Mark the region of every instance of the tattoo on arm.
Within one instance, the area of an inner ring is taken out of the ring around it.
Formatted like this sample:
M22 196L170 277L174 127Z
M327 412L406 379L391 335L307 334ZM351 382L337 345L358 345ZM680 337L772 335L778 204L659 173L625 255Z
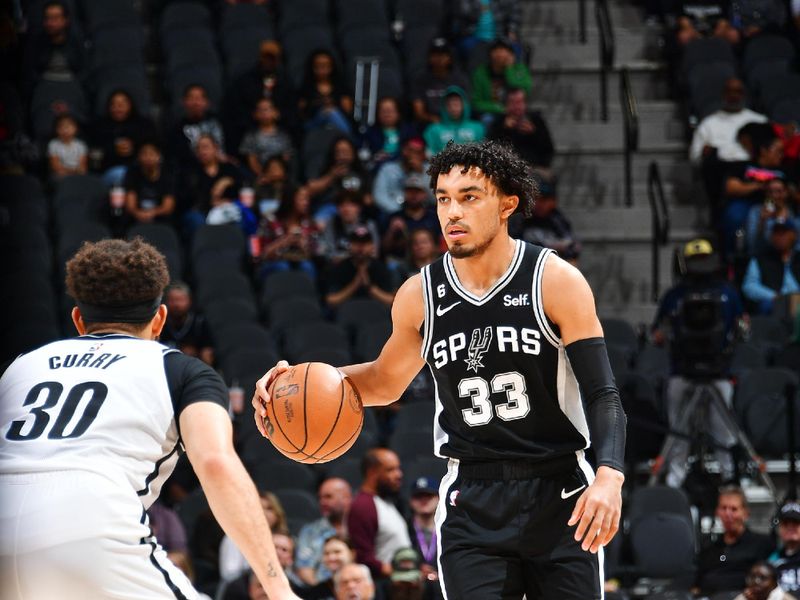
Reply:
M270 577L276 577L279 575L278 574L272 562L268 563L267 575Z

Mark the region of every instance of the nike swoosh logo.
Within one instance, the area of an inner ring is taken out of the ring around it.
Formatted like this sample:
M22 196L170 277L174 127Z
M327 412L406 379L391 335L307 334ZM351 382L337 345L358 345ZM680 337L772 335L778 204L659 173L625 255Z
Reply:
M567 492L563 487L561 493L561 497L562 499L566 499L576 494L582 490L587 486L583 485L569 492Z
M461 303L461 301L458 301L445 308L442 308L441 305L437 305L436 311L436 315L439 317L443 316L445 314L453 308Z

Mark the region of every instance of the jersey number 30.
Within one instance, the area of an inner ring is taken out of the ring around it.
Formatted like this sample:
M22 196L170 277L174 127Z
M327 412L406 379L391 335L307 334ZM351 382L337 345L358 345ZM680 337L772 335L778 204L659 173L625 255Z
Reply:
M57 415L47 434L48 439L76 438L84 434L95 419L108 393L107 385L99 382L85 382L76 385L69 391L62 405L57 411ZM55 408L63 396L63 384L56 382L42 382L33 387L24 400L23 406L34 405L44 390L46 394L44 403L30 408L28 413L34 417L32 424L29 418L13 421L6 435L7 439L17 441L34 440L43 435L51 420L51 412L56 413ZM82 399L89 394L80 417L68 433L67 430ZM26 432L22 432L27 424L31 424Z
M480 377L472 377L463 379L459 382L458 389L460 398L471 398L472 408L462 410L462 414L465 421L469 426L480 426L488 424L496 413L499 418L505 421L509 421L523 418L530 413L530 403L527 395L524 377L519 372L508 372L495 375L490 383ZM494 409L489 397L491 393L505 393L507 402L499 404Z

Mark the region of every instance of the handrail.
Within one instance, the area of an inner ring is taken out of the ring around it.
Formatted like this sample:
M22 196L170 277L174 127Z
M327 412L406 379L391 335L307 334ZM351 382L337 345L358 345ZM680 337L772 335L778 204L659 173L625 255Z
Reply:
M586 0L578 0L578 8L579 30L579 40L581 44L587 44L587 34L586 11Z
M654 160L648 167L647 187L648 197L651 209L652 221L651 252L653 277L651 294L653 302L658 302L659 298L660 278L660 257L659 248L667 245L671 226L669 214L664 194L662 181L658 165Z
M603 121L608 121L608 88L607 81L608 75L613 69L615 53L615 40L607 0L596 0L595 7L595 15L600 36L599 38L600 48L600 85L601 117Z
M628 68L622 68L620 75L620 100L623 118L625 163L625 196L626 204L629 208L633 204L632 189L632 154L639 148L639 124L638 107L631 83Z

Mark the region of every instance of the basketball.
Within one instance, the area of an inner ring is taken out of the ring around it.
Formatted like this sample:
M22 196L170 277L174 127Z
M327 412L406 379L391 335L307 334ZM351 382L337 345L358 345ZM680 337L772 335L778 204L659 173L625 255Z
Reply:
M343 454L353 445L362 429L364 413L360 397L354 386L337 368L324 363L310 362L293 366L275 379L269 391L271 399L267 406L267 415L264 419L265 429L273 446L290 459L307 464L324 463L337 458Z

